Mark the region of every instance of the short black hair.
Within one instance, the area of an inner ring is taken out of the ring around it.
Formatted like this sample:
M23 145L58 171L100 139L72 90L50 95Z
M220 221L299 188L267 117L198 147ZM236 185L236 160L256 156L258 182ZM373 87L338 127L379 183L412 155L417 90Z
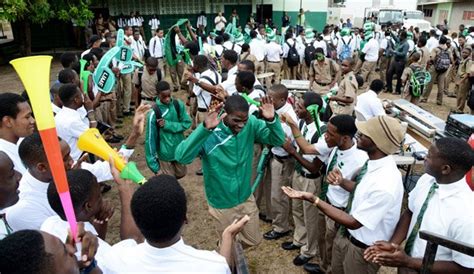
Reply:
M155 67L159 66L158 65L158 60L156 58L152 57L148 57L145 62L146 64L146 66Z
M170 90L171 89L170 84L166 81L163 80L163 81L158 82L156 85L156 89L157 93L159 93L166 90Z
M250 36L252 39L257 37L257 32L254 30L253 29L250 33Z
M448 29L443 29L442 32L443 35L448 35Z
M240 62L240 64L245 66L247 69L248 70L252 72L253 73L255 73L255 65L253 61L249 60L244 60Z
M439 156L443 159L454 169L459 169L463 174L470 170L474 164L474 152L467 142L458 138L450 137L444 137L446 138L441 138L435 141L435 145L439 152Z
M62 64L63 68L71 68L71 65L75 62L77 61L77 56L75 53L71 52L66 52L62 54L60 58L61 66Z
M358 84L358 88L361 88L363 86L364 82L364 80L362 76L358 74L358 75L355 76L356 80L356 81Z
M232 50L225 50L223 53L223 58L224 58L231 63L234 64L238 61L238 55L236 51Z
M66 172L66 174L73 207L76 214L77 215L80 211L82 207L88 200L91 195L92 189L93 184L97 184L97 179L90 171L82 169L73 169ZM49 204L54 211L64 220L66 220L66 218L58 192L54 183L50 183L47 192L47 196Z
M378 94L379 93L383 90L384 84L384 82L383 81L379 79L376 79L372 81L370 85L370 89Z
M254 73L253 73L249 71L241 71L240 73L239 71L236 77L237 78L240 80L240 84L244 87L248 89L252 89L254 85L256 79Z
M31 168L40 162L46 162L47 160L42 140L38 132L34 132L34 133L24 138L24 139L19 146L18 151L20 158L27 168Z
M189 42L188 42L183 46L188 49L189 49L189 53L193 56L194 56L198 55L200 50L199 45L197 42L191 41Z
M337 128L337 132L342 135L349 136L352 138L354 137L357 131L357 128L355 124L355 120L352 116L348 115L344 115L340 114L342 115L337 115L333 117L328 121Z
M288 90L286 86L282 84L275 84L269 88L269 91L275 92L279 97L284 98L288 98Z
M324 52L323 48L319 47L315 49L315 53L325 54L324 53Z
M90 66L94 59L93 58L95 55L89 52L89 53L84 55L82 58L82 59L86 61L84 68L85 69L89 66Z
M246 100L241 96L237 94L228 97L226 101L225 102L224 109L226 113L240 112L248 112L249 110L249 106Z
M58 79L60 83L64 84L71 83L73 82L77 73L72 69L71 68L67 68L62 70L61 70L58 75Z
M427 40L425 36L420 36L418 40L418 45L422 47L423 47L427 44Z
M317 104L319 107L320 110L323 105L323 101L321 96L313 91L308 91L303 94L303 98L304 106L305 108L311 105Z
M220 36L220 35L215 38L215 43L218 44L222 44L224 40L222 36Z
M245 43L244 44L243 43L241 47L242 51L243 52L247 52L250 48L249 44Z
M50 93L53 95L58 95L59 93L59 91L60 87L64 84L58 83L56 83L52 85L50 89Z
M61 86L59 90L59 97L63 104L67 106L68 105L69 105L76 95L76 92L77 94L79 88L78 87L76 84L69 83Z
M203 55L197 55L194 59L193 61L196 67L200 68L198 69L203 69L208 67L209 63L207 56Z
M168 175L159 175L150 178L144 185L137 189L132 198L131 203L131 211L136 224L141 232L148 241L153 242L161 242L170 240L178 234L186 219L187 205L187 200L184 190L175 177Z
M444 36L441 36L439 40L439 44L444 45L442 44L446 44L448 39Z
M6 92L8 93L4 93L0 94L0 124L3 117L8 116L13 118L16 119L16 117L20 111L18 104L28 101L25 98L20 95L14 93Z
M222 36L224 41L225 42L230 40L230 35L226 33L225 32Z
M90 53L91 53L96 56L98 60L100 60L104 54L104 53L103 49L99 48L91 48Z
M40 231L36 230L21 230L7 236L2 240L0 242L0 268L2 272L6 274L21 273L29 273L42 274L51 273L52 267L52 255L46 252L44 238Z

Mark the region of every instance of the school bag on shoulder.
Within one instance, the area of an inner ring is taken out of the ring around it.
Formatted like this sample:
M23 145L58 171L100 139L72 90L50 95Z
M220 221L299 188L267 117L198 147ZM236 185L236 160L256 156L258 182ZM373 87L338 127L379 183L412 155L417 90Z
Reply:
M426 83L428 79L426 79L427 75L426 71L422 67L416 66L412 64L408 67L412 70L412 73L409 80L409 92L412 96L416 97L420 97L423 93L424 92L425 84Z
M438 73L443 73L447 71L448 70L451 63L451 62L448 50L447 49L443 49L440 47L439 46L440 51L437 56L434 64L435 70Z
M300 57L296 48L296 42L294 42L293 46L289 46L291 45L287 42L286 42L289 47L289 49L287 59L287 63L289 67L294 67L298 65L300 61Z
M336 59L337 55L337 51L335 46L332 41L330 41L324 40L326 44L326 56L327 58Z
M142 67L138 69L138 79L139 83L138 86L141 86L142 82L142 78L144 70L144 67ZM162 76L161 69L157 67L156 73L155 71L157 77L157 81L160 82L162 80Z
M316 49L313 44L314 43L309 43L311 44L307 44L304 53L304 60L306 64L306 66L310 66L312 61L315 60L316 56L316 52L315 54Z
M350 46L352 38L351 37L347 43L346 43L344 39L341 39L342 43L343 43L342 50L338 57L339 57L339 61L340 59L341 61L351 57L352 55L351 47Z
M159 150L160 148L160 131L159 120L162 119L162 115L161 111L156 103L153 103L153 104L152 108L155 114L155 119L156 117L155 123L157 132L156 143L156 149ZM180 106L178 100L174 99L173 98L172 102L178 117L178 121L179 120L181 119L181 115Z

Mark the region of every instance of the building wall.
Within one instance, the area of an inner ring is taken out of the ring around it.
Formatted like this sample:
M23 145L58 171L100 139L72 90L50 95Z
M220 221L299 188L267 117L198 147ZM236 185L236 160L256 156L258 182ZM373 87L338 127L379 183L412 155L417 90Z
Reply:
M468 2L458 3L453 3L452 11L451 13L450 20L447 21L449 25L452 30L456 29L457 30L459 25L461 24L468 25L474 25L474 18L471 17L472 21L467 18L463 19L464 13L465 12L469 12L474 13L474 1L466 1Z

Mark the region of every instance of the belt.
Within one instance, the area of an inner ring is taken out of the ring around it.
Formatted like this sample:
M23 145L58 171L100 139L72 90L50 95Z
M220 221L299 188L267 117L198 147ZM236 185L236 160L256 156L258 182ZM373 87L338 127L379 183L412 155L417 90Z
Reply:
M273 63L280 63L280 61L268 61L266 62Z
M286 156L280 156L273 154L273 155L278 162L283 163L283 160L287 160L291 158L292 157L288 155Z
M305 171L300 171L299 174L303 177L309 179L316 179L320 177L321 175L321 173L319 172L315 174L309 173L303 172Z
M141 97L141 100L149 101L153 101L152 102L156 99L143 96L139 96Z
M358 247L362 249L367 249L369 246L362 242L358 240L354 237L348 232L346 232L345 236L348 238L351 243L357 247Z
M163 57L156 57L156 59L163 59Z
M200 112L208 112L208 109L204 108L198 108L197 111Z
M110 102L114 100L111 99L103 99L105 100L100 100L100 102Z
M323 86L327 86L331 84L329 83L323 83L316 82L318 85Z

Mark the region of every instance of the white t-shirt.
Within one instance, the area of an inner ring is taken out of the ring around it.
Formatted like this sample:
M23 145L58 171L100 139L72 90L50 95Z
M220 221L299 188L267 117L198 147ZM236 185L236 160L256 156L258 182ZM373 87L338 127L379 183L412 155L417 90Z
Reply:
M248 93L249 98L253 99L254 100L258 99L259 100L260 98L265 96L265 93L260 89L256 89L254 88L253 90L249 95ZM253 114L254 112L259 111L258 107L252 104L249 104L249 115ZM255 88L256 84L254 84L254 86Z
M438 39L437 39L434 37L430 37L427 41L426 47L428 48L430 52L435 48L438 47L439 43Z
M283 50L281 46L275 42L270 42L265 45L265 53L268 62L280 62L281 58L279 57L283 54Z
M77 161L82 153L82 151L77 148L77 142L80 135L86 131L89 127L89 121L87 117L82 113L76 110L63 106L60 112L56 114L55 119L56 128L58 136L64 140L70 147L71 151L70 155L74 161Z
M18 148L23 138L19 139L17 143L17 144L12 143L4 139L0 138L0 151L3 151L12 161L14 165L14 169L20 173L23 174L26 172L26 168L21 159L19 155Z
M306 141L311 142L315 134L318 134L316 124L317 123L313 122L308 125L304 122L303 121L303 125L301 129L302 134ZM303 158L304 158L310 162L314 162L313 161L316 156L315 154L302 154ZM310 174L311 172L304 167L302 167L302 169L306 174ZM318 137L318 138L318 142L324 138ZM320 126L323 124L322 121ZM304 134L305 132L306 130L306 134Z
M234 45L234 43L230 41L227 41L223 43L223 47L228 50L233 50L237 53L238 57L241 53L241 49L242 50L240 45L236 43Z
M193 91L197 98L198 106L198 108L208 109L210 105L211 99L211 94L207 91L203 90L203 89L196 85L193 86ZM213 85L215 85L221 83L221 79L222 79L220 74L210 69L209 69L200 74L198 78L198 80ZM212 83L207 79L203 77L208 77L214 81L214 83ZM218 79L216 82L216 75Z
M386 114L381 101L375 92L369 89L370 90L368 90L357 97L357 102L355 108L355 110L359 111L365 118L367 120L373 117L382 115L386 115Z
M103 263L102 271L106 274L125 273L132 273L136 274L143 273L190 273L194 272L209 273L231 273L225 258L214 251L198 250L185 244L182 239L172 246L165 248L157 248L152 246L147 242L138 244L133 240L125 240L115 244L107 254Z
M27 170L20 181L19 186L20 193L19 196L19 201L14 205L10 207L6 210L6 218L8 223L14 231L26 229L39 229L41 225L48 217L57 215L56 213L50 206L47 197L47 191L49 183L40 181L34 178Z
M375 241L382 240L389 241L400 218L400 213L404 191L401 174L396 165L395 161L392 156L387 156L377 160L369 160L367 168L367 172L355 190L355 192L350 213L357 221L363 225L361 228L354 230L348 230L353 237L367 245L372 245Z
M316 40L313 43L313 45L315 49L320 48L322 48L324 52L325 57L327 54L327 46L325 41L323 40L320 41Z
M355 177L359 172L361 168L365 163L368 159L367 153L357 148L357 144L355 144L349 149L345 150L333 149L330 155L325 162L327 166L326 173L327 174L329 170L329 165L336 153L337 153L337 161L334 167L340 170L342 174L343 178L354 181ZM327 197L332 205L341 208L346 208L349 196L349 192L339 186L329 184L328 188Z
M474 219L473 206L474 196L464 177L455 183L447 184L438 184L439 187L429 201L421 223L420 230L426 230L469 245L474 245ZM408 237L413 229L420 211L431 187L437 180L431 176L425 173L418 181L415 188L409 194L408 203L408 207L413 214L411 220L407 236ZM467 268L474 268L474 258L456 251L440 246L436 253L435 261L453 261ZM421 258L424 256L427 241L420 239L418 234L413 245L411 256Z
M214 22L216 26L217 27L215 27L217 31L222 31L225 27L225 25L227 22L225 18L226 17L220 16L216 16L215 20L214 21Z
M150 19L148 23L152 31L155 31L158 27L159 29L160 24L160 20L156 18L151 18L153 19Z
M265 43L263 40L255 39L251 39L253 40L249 43L250 49L252 54L256 57L257 61L263 61L263 60L265 57Z
M378 59L379 44L376 39L372 38L364 45L364 47L362 50L362 52L366 54L365 56L365 60L369 62L376 62Z
M298 122L299 120L292 106L287 102L286 102L284 106L277 110L276 111L280 118L283 114L286 114L290 116L293 120L294 121ZM282 157L288 156L289 154L281 147L272 147L271 152L275 155ZM290 127L285 123L281 121L280 121L284 132L285 132L286 137L291 138L289 139L294 140L294 138Z
M221 85L227 92L230 97L232 95L238 92L235 86L235 82L236 76L238 72L238 68L235 64L235 66L231 68L228 72L228 75L226 80L221 83ZM215 78L210 78L213 79Z
M148 48L151 56L156 58L160 58L164 57L164 38L159 38L158 36L154 36L154 37L150 39Z

